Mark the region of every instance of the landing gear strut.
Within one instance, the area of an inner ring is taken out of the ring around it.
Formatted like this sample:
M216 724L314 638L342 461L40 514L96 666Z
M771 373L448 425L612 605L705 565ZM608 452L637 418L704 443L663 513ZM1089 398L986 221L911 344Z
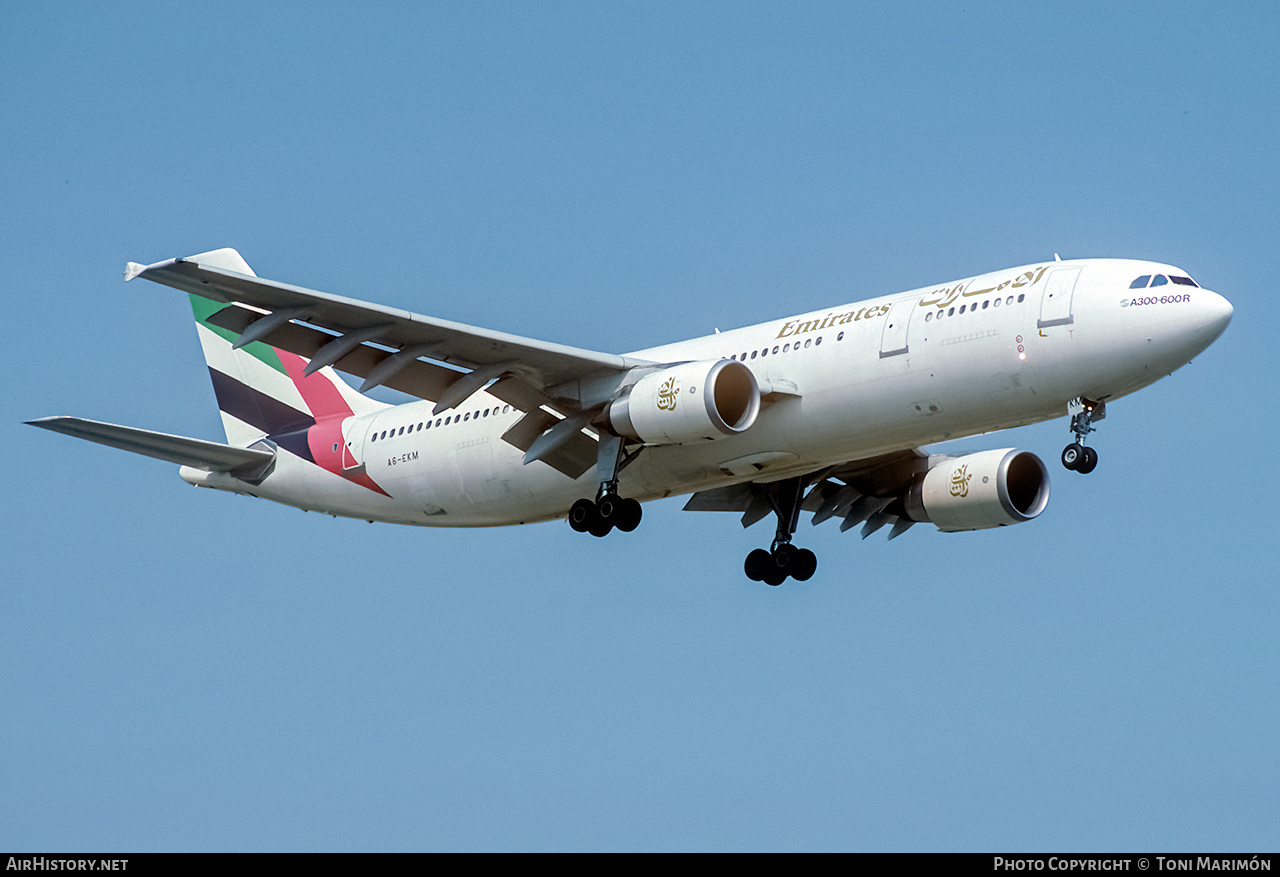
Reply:
M765 495L778 520L776 534L769 551L756 549L749 553L744 564L744 570L748 578L754 581L763 581L770 586L778 586L789 577L802 581L809 580L816 570L817 562L815 554L811 550L793 547L791 541L799 516L805 480L801 478L792 478L770 486L770 490Z
M597 537L604 537L615 527L624 532L630 532L636 529L642 519L642 507L636 499L619 497L617 490L618 473L640 453L639 449L627 456L622 439L601 434L597 466L601 481L595 500L579 499L571 507L567 518L571 528L579 532L588 532Z
M1098 461L1098 453L1091 447L1085 446L1086 435L1096 430L1092 425L1093 420L1102 420L1105 416L1105 403L1090 401L1082 397L1077 397L1068 403L1068 413L1071 417L1070 428L1076 439L1064 449L1061 456L1061 462L1066 469L1086 474L1090 473L1096 468Z

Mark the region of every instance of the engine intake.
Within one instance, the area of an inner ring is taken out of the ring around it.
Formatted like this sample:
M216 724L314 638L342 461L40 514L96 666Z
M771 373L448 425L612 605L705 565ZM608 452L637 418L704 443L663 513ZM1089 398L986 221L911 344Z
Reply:
M909 489L905 503L908 514L913 520L934 523L940 530L950 532L982 529L1024 522L1036 518L1047 505L1050 491L1048 473L1044 464L1035 454L1015 449L1000 449L944 458L932 466L923 478Z
M623 397L610 403L605 413L609 427L615 434L636 438L651 444L679 444L718 438L743 432L754 423L760 408L760 392L753 373L743 364L734 360L723 359L716 361L695 361L659 370L640 379Z

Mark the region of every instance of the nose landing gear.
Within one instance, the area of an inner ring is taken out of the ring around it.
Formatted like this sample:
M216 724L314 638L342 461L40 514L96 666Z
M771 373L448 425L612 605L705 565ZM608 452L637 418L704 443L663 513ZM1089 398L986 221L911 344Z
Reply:
M1096 430L1092 425L1093 420L1105 419L1105 404L1080 397L1076 397L1068 403L1068 413L1071 417L1070 428L1075 437L1074 441L1063 449L1061 456L1062 465L1069 470L1087 474L1096 468L1098 461L1098 455L1095 449L1085 446L1086 435Z
M1090 447L1084 446L1077 442L1073 442L1064 449L1061 456L1062 465L1067 469L1087 474L1097 466L1098 456L1096 450Z

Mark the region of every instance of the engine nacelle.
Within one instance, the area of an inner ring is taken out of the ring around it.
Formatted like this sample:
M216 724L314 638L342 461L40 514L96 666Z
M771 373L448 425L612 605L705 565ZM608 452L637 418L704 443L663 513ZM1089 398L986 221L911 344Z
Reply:
M760 409L760 392L753 373L741 362L723 359L716 361L695 361L659 370L642 378L621 398L610 403L606 410L607 423L616 434L636 438L651 444L679 444L718 438L743 432L753 424Z
M1044 464L1035 454L1015 449L1001 449L945 458L931 467L922 480L911 487L906 496L906 509L912 520L934 523L940 530L950 532L982 529L1024 522L1037 517L1046 506L1049 498L1049 476Z

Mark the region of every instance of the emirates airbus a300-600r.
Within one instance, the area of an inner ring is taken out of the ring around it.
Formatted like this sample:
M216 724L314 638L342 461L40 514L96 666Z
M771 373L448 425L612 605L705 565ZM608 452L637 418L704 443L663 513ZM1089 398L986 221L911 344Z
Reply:
M391 523L451 527L501 526L565 518L575 530L599 536L637 528L643 501L691 493L685 509L739 512L746 527L772 514L778 522L771 546L748 554L745 574L770 585L814 575L816 556L791 544L802 511L868 534L888 525L891 539L920 521L953 532L1028 522L1044 510L1050 492L1047 468L1035 454L1008 448L955 456L926 453L920 446L1068 415L1073 438L1060 455L1066 469L1088 474L1099 460L1086 438L1109 403L1172 373L1214 342L1231 320L1232 305L1169 264L1117 259L1058 260L1001 271L620 355L590 351L455 323L259 278L234 249L149 264L128 263L126 273L188 292L228 441L220 443L69 417L39 418L34 425L179 464L186 482L331 514ZM380 384L417 398L394 406L362 395ZM363 380L358 392L345 383L338 370Z

